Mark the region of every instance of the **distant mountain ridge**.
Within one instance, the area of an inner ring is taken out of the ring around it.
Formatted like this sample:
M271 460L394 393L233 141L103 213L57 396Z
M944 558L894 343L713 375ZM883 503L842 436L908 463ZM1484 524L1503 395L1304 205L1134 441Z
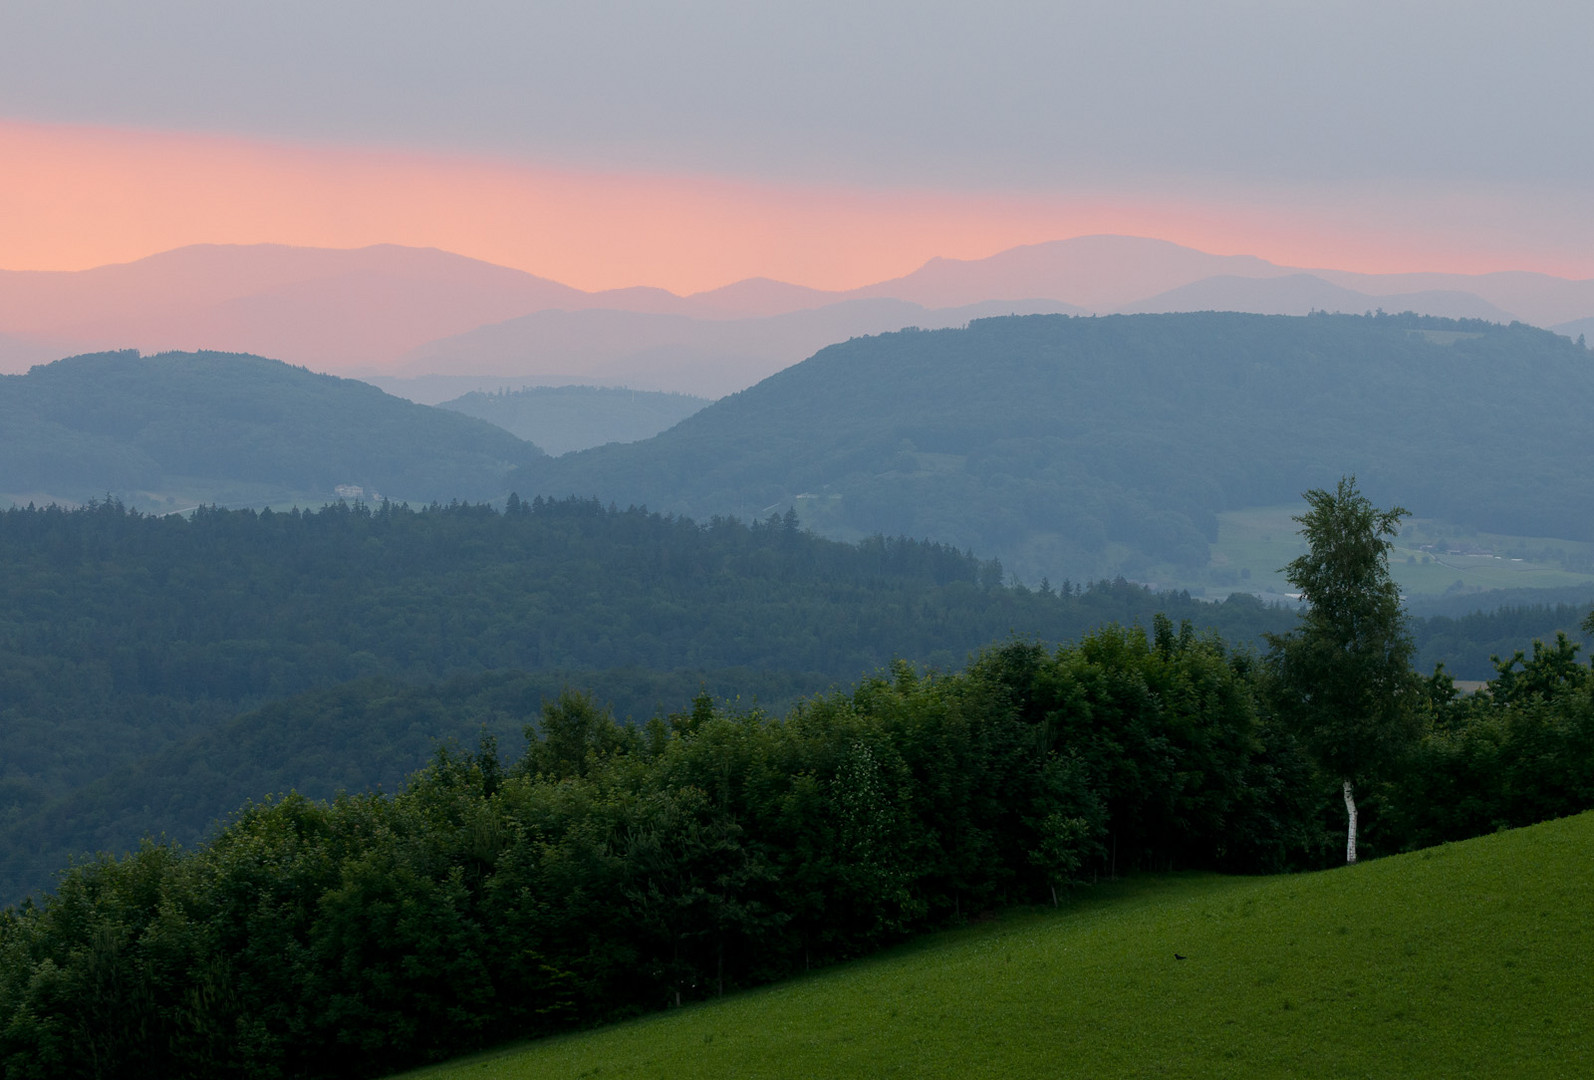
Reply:
M1594 317L1594 283L1525 272L1376 274L1282 266L1254 256L1215 255L1150 237L1088 236L1012 248L983 259L936 259L901 277L845 291L826 291L756 277L685 297L647 286L588 293L535 275L441 251L385 245L343 251L268 245L195 245L125 264L74 272L0 272L0 370L18 371L69 353L133 347L146 352L208 349L264 355L343 375L558 376L571 381L624 382L650 389L719 394L741 389L843 337L894 331L908 325L949 326L958 311L1065 312L1113 313L1224 309L1292 315L1316 309L1356 312L1377 309L1559 326Z
M398 370L412 377L437 370L512 372L527 380L550 380L573 371L611 385L716 398L733 393L836 342L910 326L931 329L965 325L970 319L999 314L1077 314L1081 309L1046 300L992 301L960 308L930 309L902 300L857 298L777 315L740 319L697 318L685 315L602 310L544 311L472 330L458 336L432 342L399 358Z
M1219 256L1148 237L1086 236L1012 248L980 260L936 258L906 276L856 290L848 295L898 297L932 307L953 307L988 300L1042 297L1066 302L1096 313L1110 313L1139 299L1209 277L1224 275L1253 278L1278 277L1293 271L1252 256Z

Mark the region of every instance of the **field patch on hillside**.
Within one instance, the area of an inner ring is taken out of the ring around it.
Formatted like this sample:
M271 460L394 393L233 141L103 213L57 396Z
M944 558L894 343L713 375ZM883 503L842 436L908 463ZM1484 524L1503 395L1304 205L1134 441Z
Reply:
M1412 517L1403 522L1390 558L1390 570L1406 597L1421 597L1477 593L1497 589L1554 589L1584 586L1594 589L1594 544L1570 540L1484 532L1434 518ZM1209 566L1185 580L1169 570L1178 579L1176 587L1190 588L1193 594L1220 597L1236 590L1275 597L1291 592L1281 568L1306 549L1292 516L1301 512L1300 503L1218 513L1218 539L1212 545Z

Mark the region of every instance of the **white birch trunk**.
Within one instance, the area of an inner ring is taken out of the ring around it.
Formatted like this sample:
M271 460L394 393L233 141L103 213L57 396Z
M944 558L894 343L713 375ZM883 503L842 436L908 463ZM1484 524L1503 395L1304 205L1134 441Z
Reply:
M1357 860L1356 851L1357 827L1358 822L1357 809L1354 798L1352 781L1346 779L1343 783L1343 793L1348 815L1348 825L1346 859L1348 865L1355 864Z

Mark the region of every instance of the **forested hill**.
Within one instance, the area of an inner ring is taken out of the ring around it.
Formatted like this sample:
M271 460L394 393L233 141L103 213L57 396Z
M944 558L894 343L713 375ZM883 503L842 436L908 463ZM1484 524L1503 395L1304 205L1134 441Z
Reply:
M1203 565L1222 510L1293 502L1303 490L1354 472L1372 499L1477 528L1522 535L1594 538L1594 476L1583 465L1594 451L1594 356L1568 339L1533 328L1403 315L1279 317L1210 313L1083 318L1035 316L978 320L965 329L899 332L842 343L702 411L646 443L598 448L525 466L514 482L520 492L592 496L688 514L762 514L796 505L804 525L841 537L882 533L929 537L998 557L1023 576L1145 576L1157 564Z
M110 492L147 506L191 507L197 503L323 502L335 498L339 487L415 501L502 497L508 470L542 456L539 449L486 422L392 397L365 383L317 374L273 360L240 354L174 353L147 356L125 351L74 357L34 368L26 375L0 376L0 505L20 500L81 502Z
M0 898L42 885L77 850L126 847L150 830L186 840L246 800L291 787L316 795L398 781L423 763L434 738L473 738L479 724L512 735L565 683L595 690L625 718L682 707L698 690L777 706L879 669L898 657L947 669L962 665L970 651L1015 634L1062 642L1107 622L1147 624L1159 609L1242 642L1290 625L1294 615L1247 598L1216 606L1121 584L1039 591L1006 587L1000 567L935 544L879 539L852 546L805 535L790 518L751 526L720 518L705 524L583 502L511 501L506 512L471 504L421 510L336 506L308 514L203 509L191 517L134 515L116 503L0 514Z

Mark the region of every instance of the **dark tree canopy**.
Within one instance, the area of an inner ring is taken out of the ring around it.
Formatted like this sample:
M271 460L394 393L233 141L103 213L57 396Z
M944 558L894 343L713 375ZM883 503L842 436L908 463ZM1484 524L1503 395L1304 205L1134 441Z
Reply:
M903 658L950 670L982 644L1010 632L1066 641L1106 622L1145 623L1157 609L1243 642L1288 625L1290 614L1247 597L1216 606L1119 582L1039 591L1004 585L1001 566L937 544L881 537L850 546L800 532L793 516L746 524L723 518L704 523L583 501L510 498L502 512L486 505L334 507L285 513L203 508L190 517L141 515L113 502L0 513L0 902L38 887L75 852L126 848L147 832L189 842L243 799L290 788L314 797L396 783L422 763L433 738L472 738L481 724L513 744L522 721L562 687L601 688L604 702L638 721L698 690L778 708Z

